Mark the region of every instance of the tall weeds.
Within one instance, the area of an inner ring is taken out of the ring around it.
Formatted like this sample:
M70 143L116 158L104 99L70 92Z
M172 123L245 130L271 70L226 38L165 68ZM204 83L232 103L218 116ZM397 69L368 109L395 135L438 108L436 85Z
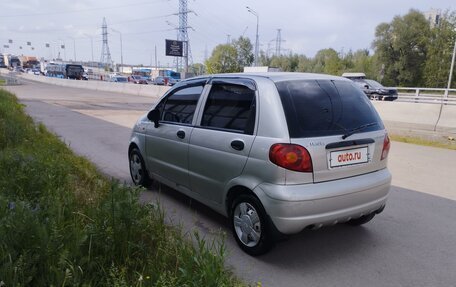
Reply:
M141 205L138 200L140 189L126 187L107 180L85 159L75 155L42 125L36 125L23 111L23 107L12 94L0 90L0 285L13 286L237 286L242 284L224 268L224 244L207 243L196 234L196 245L177 228L165 225L163 210L151 205Z

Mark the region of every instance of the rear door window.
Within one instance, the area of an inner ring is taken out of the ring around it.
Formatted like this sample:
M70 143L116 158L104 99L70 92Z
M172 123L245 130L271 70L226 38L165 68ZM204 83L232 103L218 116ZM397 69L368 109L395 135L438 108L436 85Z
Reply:
M380 130L384 128L379 116L370 102L363 92L352 82L340 80L294 80L292 81L286 81L276 82L276 84L283 106L288 126L290 137L295 138L326 136L344 134L348 131L359 127L363 125L372 124L362 130L362 132Z
M253 86L233 83L214 82L209 94L205 105L201 123L202 127L217 129L234 132L248 134L253 134L256 113L255 96L255 91Z

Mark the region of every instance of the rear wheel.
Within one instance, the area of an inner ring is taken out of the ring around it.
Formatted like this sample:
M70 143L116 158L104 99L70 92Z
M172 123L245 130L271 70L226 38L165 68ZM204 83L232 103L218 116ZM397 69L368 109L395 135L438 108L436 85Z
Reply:
M145 163L141 154L137 148L134 148L130 151L129 156L129 160L130 174L133 181L135 185L138 185L146 187L150 185L150 181L151 182L146 169L145 167Z
M233 234L238 245L247 253L253 256L255 256L263 254L270 250L273 246L273 235L263 207L259 200L255 197L248 194L238 196L233 202L230 216Z
M370 213L372 214L368 214L355 219L352 219L347 222L348 225L355 226L359 226L367 223L373 219L375 215L375 213Z

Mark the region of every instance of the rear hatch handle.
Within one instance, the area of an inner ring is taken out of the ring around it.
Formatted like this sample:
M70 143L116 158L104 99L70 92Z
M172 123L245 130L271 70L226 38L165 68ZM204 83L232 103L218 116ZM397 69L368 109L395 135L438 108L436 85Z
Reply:
M328 149L332 149L346 147L360 145L370 144L375 142L375 140L371 138L368 138L364 139L360 139L345 141L331 143L326 145L325 148Z

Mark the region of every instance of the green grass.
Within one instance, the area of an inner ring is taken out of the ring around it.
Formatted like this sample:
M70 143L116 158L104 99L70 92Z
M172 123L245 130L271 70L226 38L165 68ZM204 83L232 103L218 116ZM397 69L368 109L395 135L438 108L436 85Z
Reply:
M35 124L23 111L23 107L12 94L0 89L0 286L25 286L245 286L224 267L225 251L223 242L206 242L196 234L186 236L180 229L165 225L163 211L151 205L140 205L138 198L140 189L129 188L110 181L103 177L89 161L73 154L65 144L61 142L42 125Z
M407 143L432 147L443 148L452 150L456 150L456 142L453 138L453 140L443 140L445 139L439 140L432 140L424 138L418 137L408 136L404 136L400 135L390 134L391 141L395 141Z

